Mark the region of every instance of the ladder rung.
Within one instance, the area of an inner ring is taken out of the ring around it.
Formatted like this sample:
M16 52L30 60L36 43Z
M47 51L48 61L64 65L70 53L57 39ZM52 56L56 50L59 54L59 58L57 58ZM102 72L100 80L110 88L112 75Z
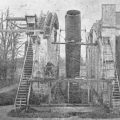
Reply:
M27 94L28 91L26 90L22 91L19 91L18 94Z
M20 99L21 98L17 98L16 101L26 101L28 99L24 98Z
M24 103L20 104L16 103L17 107L18 105L21 106L26 106L26 104L22 104Z
M30 89L28 88L19 88L19 91L28 91Z

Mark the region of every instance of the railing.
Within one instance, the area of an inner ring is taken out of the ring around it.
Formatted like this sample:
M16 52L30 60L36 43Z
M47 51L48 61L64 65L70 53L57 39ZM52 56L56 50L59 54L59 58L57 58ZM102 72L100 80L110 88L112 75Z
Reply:
M25 56L24 62L23 65L22 73L20 79L17 92L16 96L15 101L14 107L16 107L16 101L18 94L19 89L21 81L22 81L24 71L24 67L26 59L29 46L30 42L29 40L29 42Z

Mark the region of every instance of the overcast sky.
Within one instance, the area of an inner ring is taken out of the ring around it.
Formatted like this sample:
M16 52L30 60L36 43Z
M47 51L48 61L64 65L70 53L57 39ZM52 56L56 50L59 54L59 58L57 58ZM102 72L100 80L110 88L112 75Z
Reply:
M42 12L47 12L48 10L50 11L57 12L59 20L60 26L60 27L64 29L64 24L66 11L72 9L76 9L81 11L81 23L82 29L86 28L88 32L91 27L93 23L101 18L101 5L104 4L117 4L117 11L120 11L120 0L0 0L0 11L3 11L8 8L10 9L10 13L11 13L16 16L23 16L27 14L35 14L39 15L42 9L44 11ZM84 51L85 53L85 48L82 48L82 55L85 57ZM61 49L61 52L64 57L64 51L63 49L63 53ZM85 41L84 37L83 40ZM82 34L84 34L83 32Z

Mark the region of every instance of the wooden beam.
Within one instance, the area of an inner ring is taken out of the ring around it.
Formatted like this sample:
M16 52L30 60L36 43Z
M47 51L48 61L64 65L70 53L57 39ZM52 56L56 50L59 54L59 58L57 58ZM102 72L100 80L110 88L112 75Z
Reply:
M120 27L116 26L104 26L103 24L102 28L107 29L115 29L120 30Z
M90 43L78 42L62 42L64 43L60 42L52 42L52 44L69 44L82 45L87 45L94 46L98 44L95 43Z
M39 78L37 79L33 79L28 82L76 82L85 83L98 82L111 82L114 80L112 79L98 79L100 80L92 79L84 79L80 78L74 79L76 78L71 79L73 78L69 79L65 78L66 79L61 79L49 78L45 79L43 78Z
M81 31L85 31L86 33L86 29L81 29ZM60 31L65 31L65 29L60 29Z
M6 20L11 21L26 21L25 17L7 17Z
M10 32L8 33L16 32L14 33L22 32L20 33L24 32L28 33L26 32L40 32L41 33L42 32L43 34L43 30L36 30L38 29L34 30L23 29L19 29L15 30L16 29L12 30L0 29L0 32Z
M30 103L30 107L89 107L91 105L89 104L83 104L79 103L81 104L77 104L73 103L75 104L66 103L63 103L59 104L61 103L56 104L50 103L52 104L49 104L45 103L47 104L42 103L39 105L31 105Z

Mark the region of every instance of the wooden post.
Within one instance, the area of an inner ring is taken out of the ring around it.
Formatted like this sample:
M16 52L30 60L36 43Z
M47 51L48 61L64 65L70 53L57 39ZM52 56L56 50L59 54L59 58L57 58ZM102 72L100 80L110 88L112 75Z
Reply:
M90 101L90 99L89 101L90 97L90 84L88 82L88 105Z
M68 82L68 104L69 102L69 80Z
M112 107L112 83L110 81L109 86L110 98L110 107Z
M49 93L49 104L51 104L51 82L49 82L49 88L50 86Z

